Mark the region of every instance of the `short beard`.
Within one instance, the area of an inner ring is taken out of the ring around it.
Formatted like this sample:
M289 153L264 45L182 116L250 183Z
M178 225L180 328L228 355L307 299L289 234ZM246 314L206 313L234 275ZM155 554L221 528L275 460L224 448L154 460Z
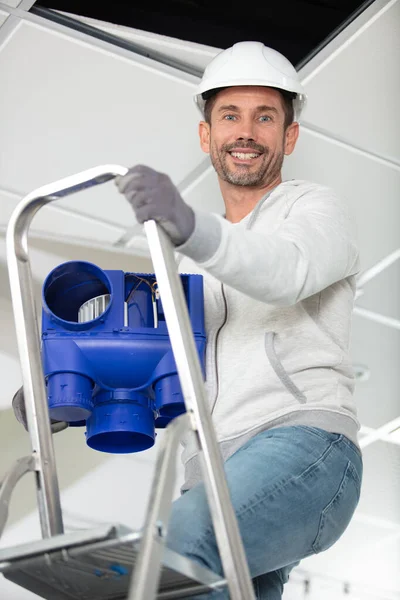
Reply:
M234 170L230 170L227 163L227 153L234 150L239 145L236 143L223 146L220 151L214 146L211 150L210 156L212 164L220 179L234 185L250 187L258 187L263 186L275 180L280 174L282 167L284 158L284 154L283 150L271 155L268 148L257 144L253 142L240 143L240 148L250 148L262 154L261 164L256 171L250 171L246 165L239 166Z

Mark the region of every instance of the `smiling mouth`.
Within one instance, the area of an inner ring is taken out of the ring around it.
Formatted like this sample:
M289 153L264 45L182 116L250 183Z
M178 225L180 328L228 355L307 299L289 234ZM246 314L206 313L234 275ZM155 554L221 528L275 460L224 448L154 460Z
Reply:
M228 154L230 154L232 158L237 159L235 160L249 162L254 160L258 158L261 154L262 153L256 152L249 152L233 151L229 151Z

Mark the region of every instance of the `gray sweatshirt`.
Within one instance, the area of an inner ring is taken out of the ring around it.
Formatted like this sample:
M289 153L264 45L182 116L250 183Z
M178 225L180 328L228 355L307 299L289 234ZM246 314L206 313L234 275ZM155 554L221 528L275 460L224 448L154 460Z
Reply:
M206 390L216 434L225 460L250 438L263 430L279 426L308 425L343 434L357 444L358 421L353 397L354 375L349 353L351 321L355 290L355 276L359 270L359 255L355 239L354 226L347 207L329 188L305 181L291 180L282 183L260 200L255 209L240 222L234 225L216 214L196 212L195 230L187 242L176 249L183 257L179 265L180 273L199 273L203 275L207 342L206 357ZM185 484L182 489L188 489L202 479L194 439L191 434L184 441Z

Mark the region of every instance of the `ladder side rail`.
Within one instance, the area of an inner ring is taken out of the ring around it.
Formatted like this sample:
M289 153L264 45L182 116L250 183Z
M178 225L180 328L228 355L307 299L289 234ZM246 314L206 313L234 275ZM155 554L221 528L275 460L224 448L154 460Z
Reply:
M186 408L200 449L200 462L208 501L225 577L228 583L231 600L255 600L254 591L239 529L235 513L232 505L221 456L210 414L208 410L206 392L181 280L178 273L172 243L160 226L154 220L148 220L144 225L164 312L169 335L181 385Z
M56 470L55 457L41 360L39 331L35 306L33 283L28 251L28 234L31 221L41 207L59 198L112 179L116 176L126 174L127 168L116 165L99 166L41 187L27 195L18 203L9 220L6 239L7 261L19 356L20 360L28 427L33 457L35 462L37 496L41 529L43 538L63 533L63 523L58 480Z

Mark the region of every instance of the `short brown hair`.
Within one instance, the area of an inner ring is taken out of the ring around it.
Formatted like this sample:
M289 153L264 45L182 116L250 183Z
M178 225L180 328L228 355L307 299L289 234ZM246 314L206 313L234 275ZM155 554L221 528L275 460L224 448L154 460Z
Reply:
M276 90L280 93L282 100L285 115L284 126L285 130L294 120L294 114L293 101L297 94L290 92L277 88L271 88ZM203 99L205 100L204 113L204 117L206 122L211 126L211 113L217 97L218 93L219 92L226 88L221 87L211 90L203 94Z

